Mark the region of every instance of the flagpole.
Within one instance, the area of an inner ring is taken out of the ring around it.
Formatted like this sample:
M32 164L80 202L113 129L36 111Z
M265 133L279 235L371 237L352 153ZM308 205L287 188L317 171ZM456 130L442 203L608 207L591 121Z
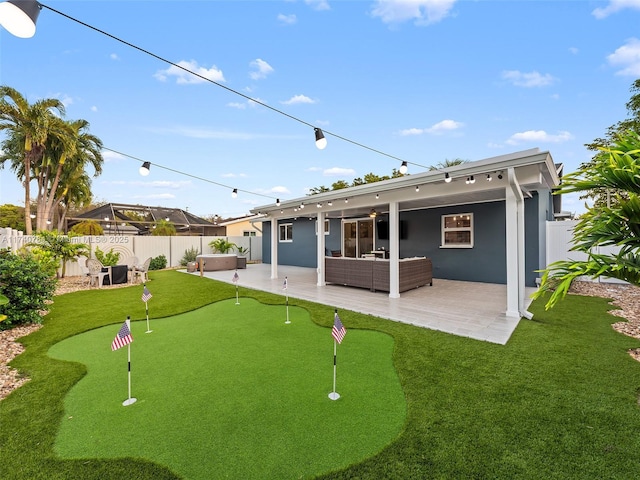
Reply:
M152 333L152 330L150 329L149 322L149 317L148 302L145 301L146 317L147 327L147 331L144 333Z
M337 343L334 339L334 351L333 374L333 391L327 396L332 400L336 400L340 398L340 396L336 391L336 386L337 354Z
M288 280L286 276L284 286L286 298L286 319L285 324L289 324L291 323L289 317L289 308L288 289Z
M236 301L235 305L239 305L238 289L238 285L236 283Z
M130 353L131 345L130 343L127 345L128 349L128 398L121 405L126 406L136 403L137 399L131 397L131 355ZM130 331L130 319L128 316L126 322Z

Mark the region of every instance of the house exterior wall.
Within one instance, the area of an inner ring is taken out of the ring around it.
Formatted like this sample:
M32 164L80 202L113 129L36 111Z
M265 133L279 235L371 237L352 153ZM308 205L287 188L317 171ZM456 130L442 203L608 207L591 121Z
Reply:
M504 201L481 203L401 212L400 217L405 235L400 241L400 258L416 256L427 256L433 261L433 278L506 284L506 214ZM545 266L546 220L552 213L550 196L545 191L525 200L525 281L528 286L535 286L535 279L540 275L535 271ZM282 265L292 265L317 268L316 254L315 221L306 219L280 220L280 223L291 223L293 227L293 242L278 242L278 263ZM473 226L474 248L441 248L442 215L473 213ZM341 219L330 219L330 233L325 238L327 252L341 249ZM271 263L270 246L270 223L263 222L263 263ZM374 238L374 248L390 249L388 240L380 240L376 234ZM387 216L379 217L376 221L387 221Z
M317 268L316 239L316 223L315 219L310 220L306 217L302 218L287 220L280 220L279 224L291 223L293 232L293 242L279 242L278 247L278 264L283 265L292 265L306 267ZM330 224L329 231L329 235L325 235L325 248L327 253L333 250L340 250L341 246L341 219L329 219ZM262 222L263 229L262 258L263 263L271 263L271 222Z
M244 236L244 232L255 232L255 236L261 236L262 232L257 228L261 228L260 223L254 224L248 220L240 222L226 224L226 235L231 236Z

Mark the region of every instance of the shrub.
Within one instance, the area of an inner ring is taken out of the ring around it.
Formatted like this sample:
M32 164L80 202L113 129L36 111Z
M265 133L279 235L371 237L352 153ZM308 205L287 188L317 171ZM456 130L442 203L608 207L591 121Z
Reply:
M114 252L112 247L106 254L97 246L95 253L96 258L105 266L114 266L118 264L120 257L120 252Z
M79 235L90 235L94 236L103 235L104 231L102 227L98 222L91 220L87 220L74 225L70 230L72 232Z
M215 252L219 253L224 254L228 253L235 248L236 248L236 244L233 243L224 238L217 238L209 243L209 245L213 250Z
M33 254L26 252L20 255L12 253L9 249L0 250L0 294L8 298L8 303L0 306L0 313L6 315L7 319L0 324L0 330L9 328L16 325L42 322L42 317L39 312L47 309L47 302L53 298L57 281L50 274L36 259Z
M167 260L165 256L164 255L160 255L160 256L153 258L152 259L149 265L149 270L160 270L166 268L167 264Z
M196 258L199 253L199 251L195 246L185 251L184 255L180 261L180 265L182 266L186 266L190 262L195 262Z

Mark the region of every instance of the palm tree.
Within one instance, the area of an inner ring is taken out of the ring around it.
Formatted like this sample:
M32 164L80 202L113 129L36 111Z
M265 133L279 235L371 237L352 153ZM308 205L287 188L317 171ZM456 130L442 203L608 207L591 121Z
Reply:
M429 167L429 170L432 171L445 169L450 167L466 163L468 163L468 160L460 159L461 158L457 158L452 160L446 159L443 161Z
M634 285L640 286L640 134L632 130L618 136L617 140L609 147L603 147L601 153L575 173L565 176L559 194L592 191L600 188L622 193L610 205L598 204L589 209L580 219L574 230L574 246L572 250L587 253L587 261L558 261L549 265L542 278L540 289L535 293L535 299L553 291L545 307L550 308L566 295L573 280L580 276L597 277L602 275L626 281ZM594 253L594 249L601 246L615 246L619 248L618 253L612 254L602 254Z
M95 177L102 172L103 157L101 153L102 145L101 139L87 132L90 123L85 120L66 121L60 129L68 135L52 137L47 144L46 165L40 172L38 184L41 189L39 193L38 218L42 223L37 224L39 229L46 229L45 221L51 218L55 206L60 205L62 198L69 190L70 185L66 182L81 180L84 182L84 174L87 164L92 165Z
M30 193L30 186L32 169L38 166L44 153L45 145L51 133L51 124L56 123L55 110L64 116L65 108L61 101L54 99L43 99L31 104L16 90L7 86L0 86L0 131L4 130L8 131L9 136L14 136L23 139L21 154L22 168L17 171L18 177L23 183L25 190L25 207L29 206L31 202ZM30 214L29 208L25 208L25 216L26 234L32 234ZM2 158L3 163L6 158Z

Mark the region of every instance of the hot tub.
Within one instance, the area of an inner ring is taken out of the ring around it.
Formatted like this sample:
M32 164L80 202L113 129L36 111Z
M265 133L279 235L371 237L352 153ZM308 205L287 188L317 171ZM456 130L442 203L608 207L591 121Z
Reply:
M237 254L203 254L196 257L196 261L198 265L198 270L207 271L232 270L237 268Z

